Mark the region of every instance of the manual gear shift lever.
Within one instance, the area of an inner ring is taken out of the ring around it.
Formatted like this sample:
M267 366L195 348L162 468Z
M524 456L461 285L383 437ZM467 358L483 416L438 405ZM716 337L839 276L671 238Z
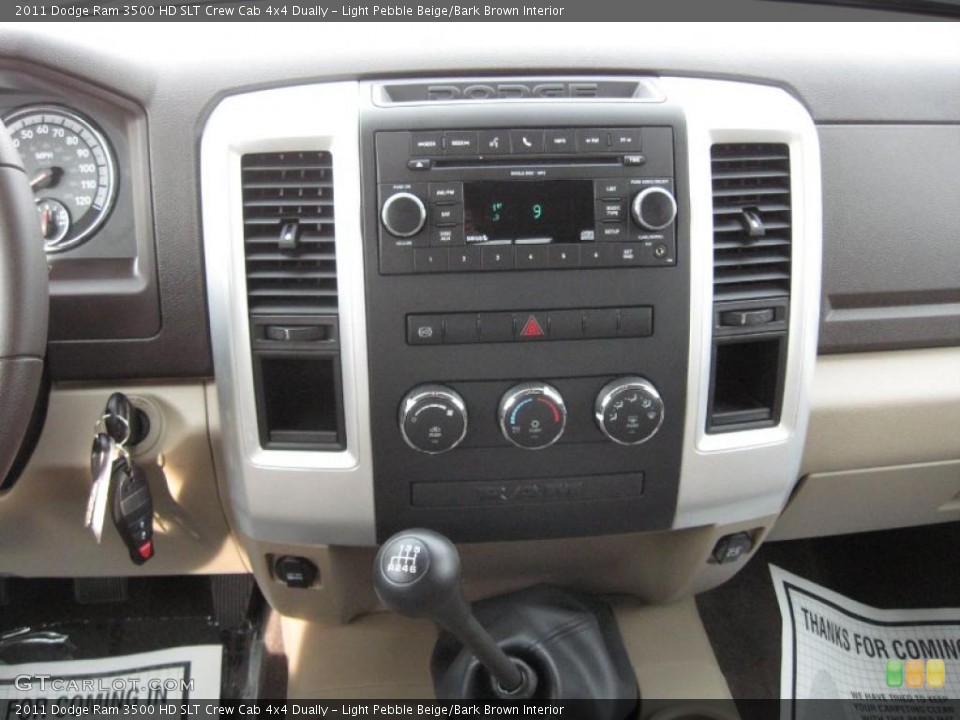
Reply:
M532 697L538 680L526 663L518 663L507 656L475 618L462 592L460 558L455 546L443 535L427 529L413 529L395 534L383 544L376 558L374 570L374 590L385 606L403 615L428 618L453 635L472 651L496 682L495 692L503 698L519 699Z

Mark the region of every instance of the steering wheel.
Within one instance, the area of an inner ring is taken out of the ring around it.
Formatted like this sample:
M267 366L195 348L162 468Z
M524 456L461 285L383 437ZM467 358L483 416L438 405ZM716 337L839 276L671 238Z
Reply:
M4 125L0 121L0 483L6 477L21 447L36 401L42 378L47 337L49 307L47 268L38 216L30 187L18 153Z

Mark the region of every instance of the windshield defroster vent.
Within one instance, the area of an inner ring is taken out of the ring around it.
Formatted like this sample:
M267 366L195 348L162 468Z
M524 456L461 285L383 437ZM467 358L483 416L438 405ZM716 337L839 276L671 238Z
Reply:
M714 292L716 301L739 300L789 296L791 261L791 214L789 149L785 144L739 143L713 145L711 154L712 170L714 237Z
M251 314L333 314L338 312L332 160L330 152L247 153L242 159L243 212L248 306Z

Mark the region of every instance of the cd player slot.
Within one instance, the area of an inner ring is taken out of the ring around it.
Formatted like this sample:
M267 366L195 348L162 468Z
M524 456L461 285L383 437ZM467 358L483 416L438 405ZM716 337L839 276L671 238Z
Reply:
M545 167L566 167L599 166L622 167L623 163L621 157L576 157L538 158L534 163L520 158L473 158L467 159L433 160L433 169L460 169L480 167L486 168L533 169Z

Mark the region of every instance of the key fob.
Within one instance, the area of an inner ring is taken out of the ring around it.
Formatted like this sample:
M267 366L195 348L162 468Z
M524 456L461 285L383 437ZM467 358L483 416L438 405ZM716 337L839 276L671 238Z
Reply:
M153 505L149 485L142 469L133 462L124 463L118 468L114 481L112 511L114 523L130 554L132 561L140 566L154 556L153 537Z

